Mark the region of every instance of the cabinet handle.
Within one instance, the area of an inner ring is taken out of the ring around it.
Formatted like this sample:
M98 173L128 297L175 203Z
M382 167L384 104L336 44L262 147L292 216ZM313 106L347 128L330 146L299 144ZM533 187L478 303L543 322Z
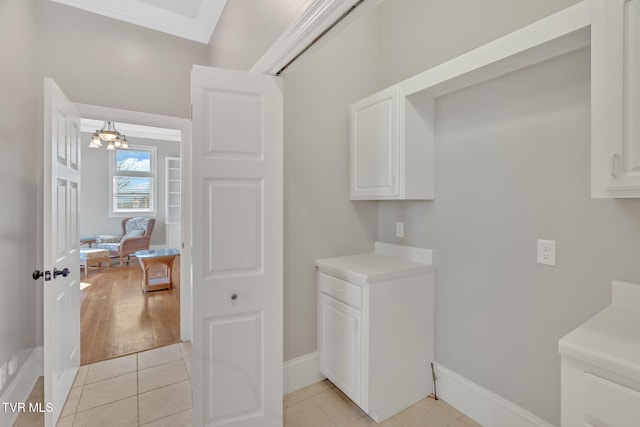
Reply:
M616 171L616 166L618 153L616 152L612 152L610 156L611 162L611 175L612 177L616 177L617 176Z

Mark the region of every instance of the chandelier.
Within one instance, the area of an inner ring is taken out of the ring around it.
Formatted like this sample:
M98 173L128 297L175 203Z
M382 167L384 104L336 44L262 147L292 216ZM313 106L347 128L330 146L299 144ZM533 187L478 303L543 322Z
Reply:
M103 127L99 131L97 130L93 134L91 142L89 146L91 148L98 148L102 147L101 140L107 143L106 150L114 150L119 148L124 149L128 149L128 143L126 136L117 131L113 122L105 121Z

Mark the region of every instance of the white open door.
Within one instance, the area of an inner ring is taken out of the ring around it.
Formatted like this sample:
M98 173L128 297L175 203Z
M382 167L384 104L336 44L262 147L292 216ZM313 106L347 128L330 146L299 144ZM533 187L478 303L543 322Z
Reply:
M45 427L54 427L59 417L78 370L80 362L80 283L78 222L80 181L80 119L73 106L53 80L46 78L44 84L44 175L43 254L45 275L43 280L44 366L45 402L51 403L52 412L45 412Z
M194 66L191 76L193 118L192 223L193 245L192 256L193 278L193 426L257 427L282 426L282 238L282 88L280 78L264 75Z

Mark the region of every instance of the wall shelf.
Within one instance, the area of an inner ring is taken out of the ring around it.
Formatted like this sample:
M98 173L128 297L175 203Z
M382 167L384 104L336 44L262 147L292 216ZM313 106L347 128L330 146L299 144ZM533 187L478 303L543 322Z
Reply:
M591 41L591 9L589 0L585 0L577 4L407 79L355 103L351 107L351 199L368 200L392 199L397 200L415 199L428 200L435 199L435 99L448 93L504 75L531 65L545 61L590 45ZM396 99L387 103L396 111L380 110L375 101L379 99L391 99L392 94ZM388 130L388 135L371 137L371 132L358 130L377 129ZM374 183L383 189L378 192L374 184L370 189L360 183ZM373 111L368 105L373 106L381 111ZM384 171L377 165L385 165ZM381 123L386 118L390 123Z

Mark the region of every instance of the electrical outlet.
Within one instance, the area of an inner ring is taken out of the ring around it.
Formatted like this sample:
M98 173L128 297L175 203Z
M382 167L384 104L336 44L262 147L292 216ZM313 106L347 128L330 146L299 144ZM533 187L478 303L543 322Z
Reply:
M552 240L545 240L537 239L537 263L545 265L556 266L556 241Z
M0 389L1 391L4 387L7 381L7 364L5 361L0 367Z
M9 376L13 376L16 372L17 368L17 358L15 355L11 357L8 363L8 374Z
M403 238L404 236L404 223L402 222L396 222L396 237Z

